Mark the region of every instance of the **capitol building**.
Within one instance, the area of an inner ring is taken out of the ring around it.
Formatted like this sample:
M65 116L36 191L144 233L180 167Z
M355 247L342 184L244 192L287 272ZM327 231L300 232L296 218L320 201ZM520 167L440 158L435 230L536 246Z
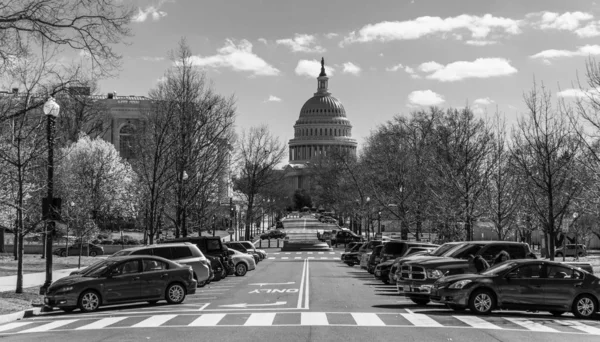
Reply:
M318 158L325 158L335 153L356 156L357 142L351 136L352 125L346 116L346 112L341 102L328 91L328 84L329 78L325 71L324 62L322 58L321 63L321 72L317 78L318 84L317 91L314 96L307 100L301 108L299 117L294 126L294 138L289 141L289 164L285 168L286 181L291 190L304 189L308 190L310 186L310 171L308 167L311 161Z

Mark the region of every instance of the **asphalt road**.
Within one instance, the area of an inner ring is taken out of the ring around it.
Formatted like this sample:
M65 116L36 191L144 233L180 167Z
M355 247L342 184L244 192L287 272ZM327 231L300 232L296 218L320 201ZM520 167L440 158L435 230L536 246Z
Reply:
M414 341L571 341L600 341L600 320L581 321L570 315L557 319L548 314L504 311L484 317L472 315L468 312L456 313L437 305L418 306L396 294L394 286L385 285L357 266L349 267L339 262L340 253L283 253L270 251L269 258L259 263L256 270L243 277L232 276L208 285L186 299L182 305L159 305L138 304L104 308L93 314L53 312L0 326L0 340L5 341L33 341L39 339L46 341L178 341L195 340L258 341L389 341L397 340Z

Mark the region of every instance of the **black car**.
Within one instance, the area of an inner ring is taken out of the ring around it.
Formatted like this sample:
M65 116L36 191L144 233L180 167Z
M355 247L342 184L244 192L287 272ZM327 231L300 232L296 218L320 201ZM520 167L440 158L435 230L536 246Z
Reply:
M261 259L259 254L253 250L248 250L244 245L239 242L233 241L228 241L230 242L225 242L225 245L229 248L234 249L240 252L251 255L254 259L256 264L258 264Z
M269 239L282 239L286 237L286 233L279 230L272 230L260 235L260 239L262 240Z
M368 273L373 274L376 266L380 263L380 259L381 259L380 253L383 247L383 245L377 245L373 250L370 256L368 261L367 268Z
M599 311L600 291L600 279L582 269L561 263L541 260L509 260L498 264L478 274L463 274L444 277L439 279L434 283L430 297L432 301L442 303L455 310L463 310L468 308L475 314L488 314L496 309L531 310L541 310L548 311L555 316L559 316L566 312L571 311L577 318L589 318Z
M234 273L234 265L233 261L227 252L228 248L221 242L221 238L217 236L200 236L198 237L187 237L164 240L159 243L188 242L190 242L196 245L202 252L206 256L211 256L218 257L223 268L220 275L215 274L216 281Z
M352 242L359 242L363 241L363 238L359 235L358 235L351 231L349 230L344 229L337 231L335 237L332 237L331 240L332 245L342 244L346 244Z
M72 311L77 308L84 312L91 312L96 310L101 306L146 301L153 305L160 300L165 300L171 304L178 304L184 301L187 294L192 294L196 292L197 282L193 278L192 268L188 265L184 266L172 261L159 257L144 255L130 256L116 257L103 260L89 267L82 273L62 278L51 284L44 298L44 305L48 307L57 307L67 312Z
M103 247L96 245L90 243L88 244L75 243L67 248L61 247L54 249L52 254L64 257L69 256L79 256L81 251L81 256L88 256L93 257L104 254L104 250Z
M360 263L359 256L359 250L363 245L365 243L358 243L347 253L343 253L341 256L341 260L349 266L352 266L357 265Z

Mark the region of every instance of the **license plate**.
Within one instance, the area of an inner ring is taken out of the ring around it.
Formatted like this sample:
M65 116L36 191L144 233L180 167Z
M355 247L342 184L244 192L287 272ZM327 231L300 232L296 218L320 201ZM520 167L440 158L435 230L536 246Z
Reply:
M410 286L403 286L403 291L406 292L411 292L411 290Z

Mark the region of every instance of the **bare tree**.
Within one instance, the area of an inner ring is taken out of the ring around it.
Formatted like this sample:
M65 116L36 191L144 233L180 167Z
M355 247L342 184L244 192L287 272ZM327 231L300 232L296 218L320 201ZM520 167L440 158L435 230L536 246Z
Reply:
M247 204L245 222L245 239L250 240L250 228L254 214L255 199L257 195L266 189L278 183L282 177L282 172L276 172L275 168L283 161L286 154L286 146L280 142L277 138L272 135L267 126L258 126L242 132L238 144L238 168L240 173L235 182L236 187L246 198Z
M549 256L553 260L555 248L555 240L564 217L568 212L571 201L583 190L578 182L577 164L582 145L582 141L568 123L567 114L562 111L555 110L551 103L551 95L543 86L539 89L535 83L533 89L523 96L529 112L519 120L517 128L513 132L512 164L522 175L527 182L524 182L526 195L534 213L542 224L544 232L549 238Z

